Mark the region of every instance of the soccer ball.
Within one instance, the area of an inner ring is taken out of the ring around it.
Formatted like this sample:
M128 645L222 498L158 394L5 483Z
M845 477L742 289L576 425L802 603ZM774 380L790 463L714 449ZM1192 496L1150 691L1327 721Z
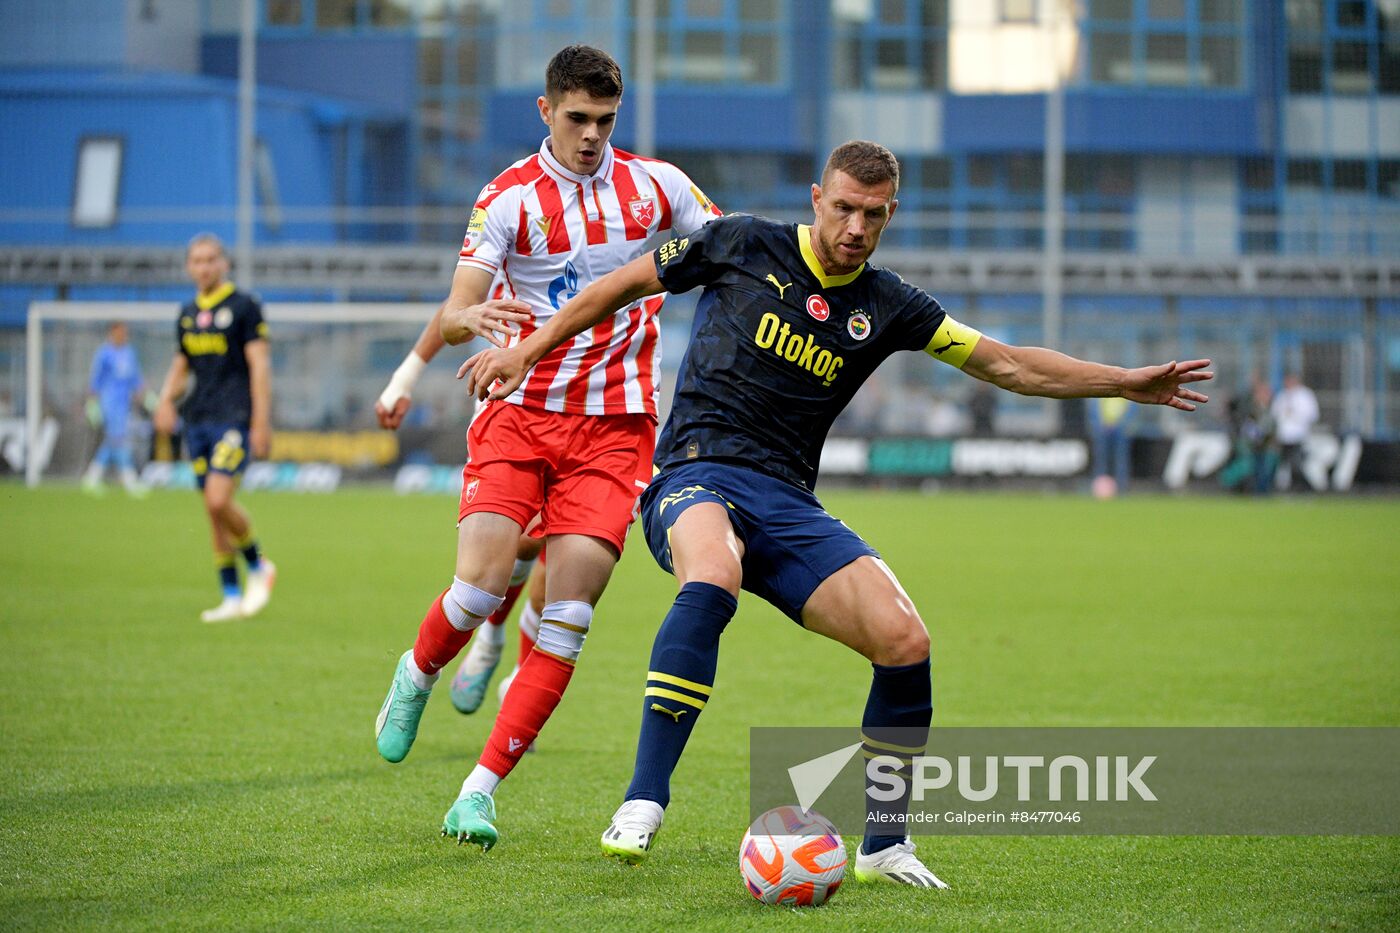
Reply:
M819 906L834 894L844 878L847 858L842 840L828 821L812 810L805 813L795 806L781 806L765 812L756 819L744 836L740 847L739 866L742 880L752 896L763 903L795 906Z

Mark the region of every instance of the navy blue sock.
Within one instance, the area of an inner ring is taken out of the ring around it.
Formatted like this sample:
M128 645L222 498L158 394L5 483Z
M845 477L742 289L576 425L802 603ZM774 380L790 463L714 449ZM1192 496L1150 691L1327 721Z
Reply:
M913 757L923 754L932 717L930 662L926 659L909 665L891 666L872 664L873 679L862 722L862 737L866 745L864 751L897 758L906 763L899 773L906 779L906 794L896 801L882 802L867 799L867 824L862 850L871 855L905 840Z
M221 554L216 556L215 560L222 592L225 597L237 598L240 593L238 574L234 556L230 554Z
M720 635L737 610L737 599L722 587L706 583L689 583L682 587L655 638L649 668L634 775L625 799L646 799L667 807L670 797L669 781L697 719L711 693L717 662Z

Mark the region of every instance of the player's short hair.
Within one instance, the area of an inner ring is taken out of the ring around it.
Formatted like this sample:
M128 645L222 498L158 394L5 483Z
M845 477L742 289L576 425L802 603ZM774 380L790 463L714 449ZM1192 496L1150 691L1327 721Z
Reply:
M223 258L228 259L228 254L222 239L212 232L201 232L192 237L187 244L186 255L187 259L196 246L207 243L215 246Z
M623 80L620 66L608 53L588 45L571 45L557 52L547 65L545 88L547 97L552 101L556 101L568 92L580 90L597 99L619 98L623 91Z
M891 151L879 143L863 140L854 140L843 144L832 151L822 172L821 181L824 188L834 172L841 171L863 185L874 186L888 181L893 183L892 195L898 191L900 174L898 161Z

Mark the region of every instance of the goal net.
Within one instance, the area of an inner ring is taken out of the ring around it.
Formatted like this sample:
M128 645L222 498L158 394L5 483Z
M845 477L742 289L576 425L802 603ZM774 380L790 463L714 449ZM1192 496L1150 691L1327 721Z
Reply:
M464 456L464 434L473 406L454 374L458 364L485 343L443 349L414 389L412 410L398 433L379 430L372 405L436 308L428 303L323 303L269 302L264 309L272 341L274 445L267 462L250 467L244 486L332 488L342 480L398 478L404 465L460 464ZM7 470L23 468L27 483L76 478L88 464L101 442L102 429L88 419L86 402L93 357L115 321L124 322L138 358L146 390L157 394L174 353L179 306L177 302L38 302L31 305L25 337L24 423L9 418L0 441ZM153 485L189 485L194 480L180 450L153 430L148 405L135 396L130 413L129 440L138 471ZM446 467L436 467L435 483L450 483Z

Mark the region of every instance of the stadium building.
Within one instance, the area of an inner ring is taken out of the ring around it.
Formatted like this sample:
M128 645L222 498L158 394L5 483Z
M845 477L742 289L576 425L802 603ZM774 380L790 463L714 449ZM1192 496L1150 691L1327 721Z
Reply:
M901 210L876 259L934 292L952 312L1011 342L1050 342L1081 354L1145 364L1165 345L1216 358L1227 392L1295 368L1318 393L1328 430L1391 440L1400 419L1400 0L811 0L260 0L256 4L256 285L271 299L435 301L445 293L469 201L496 170L537 147L543 132L534 107L547 57L569 42L596 43L619 58L630 86L615 144L646 149L681 166L722 207L801 220L826 151L850 137L882 140L902 159ZM164 299L185 295L179 251L198 228L235 238L239 0L14 0L0 14L0 313L0 372L18 398L19 326L36 299ZM966 428L964 382L913 361L892 367L840 426L850 433L948 434ZM1018 436L1076 429L1043 406L1003 401L997 431Z

